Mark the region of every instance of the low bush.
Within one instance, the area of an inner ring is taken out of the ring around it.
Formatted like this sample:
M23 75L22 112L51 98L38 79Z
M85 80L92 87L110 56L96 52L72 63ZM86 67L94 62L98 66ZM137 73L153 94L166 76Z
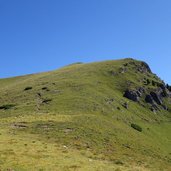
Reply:
M48 87L43 87L42 90L44 90L49 91Z
M41 102L47 104L53 100L51 99L45 99Z
M149 79L148 78L146 84L149 85L151 83Z
M115 164L119 165L123 165L125 163L121 162L123 161L117 160L116 159Z
M24 91L31 90L33 88L29 86L25 88Z
M0 106L0 110L1 109L7 110L12 108L16 106L13 104L8 104Z
M43 87L42 90L47 90L48 88L47 87Z
M140 132L142 132L142 128L138 125L133 123L131 125L132 128Z
M156 83L153 79L152 81L152 85L155 86L156 86Z

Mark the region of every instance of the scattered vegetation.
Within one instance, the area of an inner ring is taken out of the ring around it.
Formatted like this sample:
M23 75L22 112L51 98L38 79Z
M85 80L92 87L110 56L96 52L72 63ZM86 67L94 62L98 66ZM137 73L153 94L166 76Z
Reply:
M151 83L149 79L147 79L147 83L145 84L149 85Z
M31 90L32 88L33 87L29 86L25 88L24 91Z
M152 81L152 85L155 86L156 86L156 83L153 79Z
M16 106L13 104L8 104L0 106L0 110L1 109L7 110L12 108Z

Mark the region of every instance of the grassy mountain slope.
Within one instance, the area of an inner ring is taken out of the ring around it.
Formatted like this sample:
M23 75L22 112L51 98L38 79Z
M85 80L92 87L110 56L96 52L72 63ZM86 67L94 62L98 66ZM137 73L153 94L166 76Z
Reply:
M128 58L121 60L100 62L87 64L81 64L81 63L70 65L55 71L0 80L0 169L5 170L9 169L14 170L118 170L167 170L171 170L171 118L170 92L167 88L161 89L165 83L153 74L145 63ZM147 104L146 96L155 91L163 91L162 104L158 104L153 97L153 102ZM133 91L134 96L138 99L137 101L123 96L126 90ZM133 125L139 126L142 131L137 131ZM140 88L142 92L137 92ZM139 97L136 93L140 93Z

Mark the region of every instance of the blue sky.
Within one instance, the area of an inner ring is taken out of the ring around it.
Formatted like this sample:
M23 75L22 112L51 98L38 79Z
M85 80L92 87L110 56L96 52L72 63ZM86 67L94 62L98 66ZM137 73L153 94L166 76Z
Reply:
M171 9L171 0L145 0L141 1L135 0L27 0L0 0L0 78L52 70L71 63L78 62L87 62L130 57L146 61L151 66L152 70L168 83L171 83Z

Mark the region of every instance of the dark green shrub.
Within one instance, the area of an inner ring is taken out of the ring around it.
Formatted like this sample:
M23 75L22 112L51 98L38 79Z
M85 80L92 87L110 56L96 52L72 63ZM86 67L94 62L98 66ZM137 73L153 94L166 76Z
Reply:
M121 162L123 161L117 160L116 159L115 164L119 165L123 165L125 163Z
M163 85L163 84L159 82L155 82L157 83L157 87L162 87Z
M24 91L31 90L33 88L29 86L25 88Z
M41 102L44 103L46 103L47 104L53 100L51 99L45 99Z
M149 85L150 84L150 80L148 79L147 78L147 83L145 84Z
M133 123L131 125L132 128L140 132L142 132L142 128L138 125Z
M44 90L49 91L48 87L43 87L42 90Z
M7 110L12 108L16 106L13 104L8 104L0 106L0 110L1 109Z
M152 81L152 85L155 86L156 86L156 83L153 79Z
M121 110L120 107L117 107L118 110Z

